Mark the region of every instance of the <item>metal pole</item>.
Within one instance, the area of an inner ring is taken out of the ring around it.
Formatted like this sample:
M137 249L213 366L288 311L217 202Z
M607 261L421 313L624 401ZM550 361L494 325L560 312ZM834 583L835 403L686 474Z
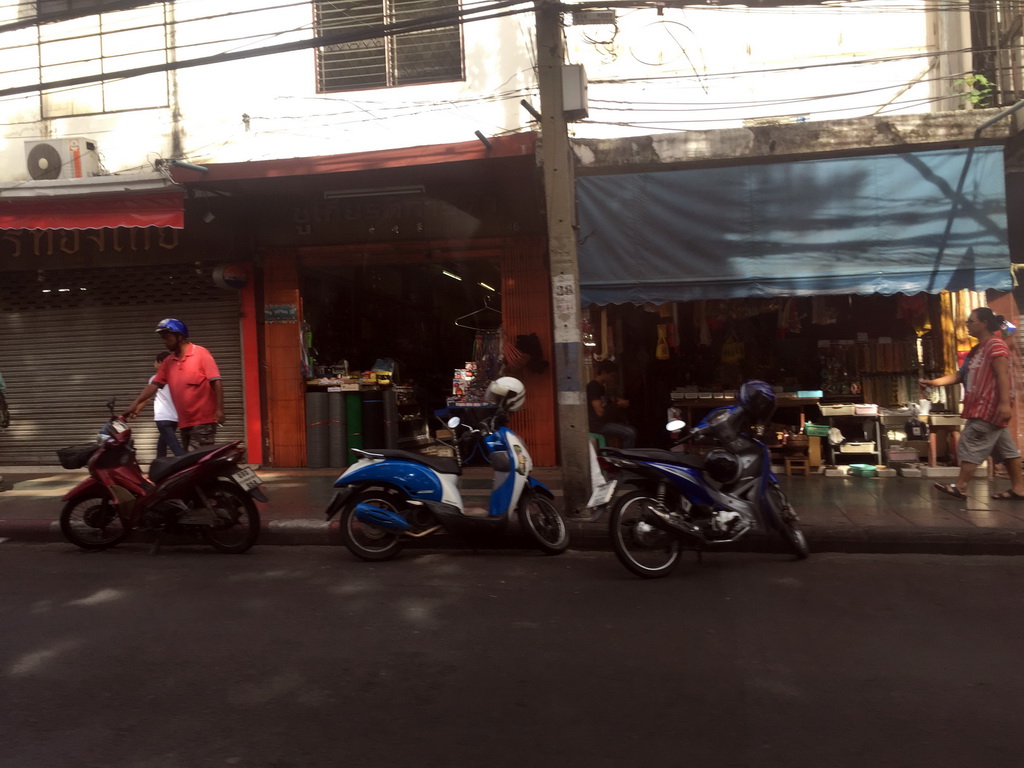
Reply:
M582 512L589 497L590 487L587 410L584 394L581 315L575 223L575 198L573 162L563 105L562 70L564 59L560 5L550 0L537 0L536 9L538 80L541 104L541 151L546 201L549 257L554 326L554 349L559 437L559 455L563 476L564 510L569 516Z

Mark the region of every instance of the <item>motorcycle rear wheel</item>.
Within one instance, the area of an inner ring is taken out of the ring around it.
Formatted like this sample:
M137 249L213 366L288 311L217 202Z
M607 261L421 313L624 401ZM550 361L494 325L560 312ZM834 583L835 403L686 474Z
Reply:
M518 513L519 520L524 533L545 555L557 555L563 553L569 547L569 533L564 520L556 508L548 498L535 493L529 493L520 503Z
M643 520L647 507L658 505L657 501L644 491L633 491L617 499L614 504L609 523L609 533L616 556L625 567L639 577L650 579L663 577L671 573L681 559L682 547L678 537L651 525Z
M125 527L111 499L105 492L97 490L89 495L69 502L63 507L59 520L61 532L72 544L87 550L102 550L116 545L126 537L129 531Z
M771 484L767 490L767 498L772 507L772 511L777 524L777 529L785 543L788 550L798 559L808 559L810 552L806 539L799 525L799 519L781 488L776 484Z
M340 529L343 542L350 552L358 558L368 561L382 561L394 558L404 546L404 538L401 533L366 524L356 518L355 513L357 504L366 503L405 517L400 494L395 490L380 489L364 491L355 495L348 501L339 518Z
M205 540L219 552L227 554L240 554L249 550L256 542L259 536L261 521L255 503L249 494L233 482L221 481L202 489L217 515L219 522L211 526L200 527L201 534Z

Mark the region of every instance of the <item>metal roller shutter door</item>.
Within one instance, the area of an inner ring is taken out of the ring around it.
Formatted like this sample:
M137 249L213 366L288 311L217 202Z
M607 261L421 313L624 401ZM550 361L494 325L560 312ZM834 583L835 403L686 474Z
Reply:
M164 348L154 330L158 320L170 316L185 320L195 342L210 349L218 364L224 381L226 422L218 434L218 443L244 438L244 410L238 293L215 287L208 269L189 264L130 268L0 273L0 371L6 379L12 426L0 434L0 465L57 465L56 449L94 439L107 417L106 402L114 395L119 409L129 406L153 373L154 356ZM132 424L139 460L145 467L154 456L157 435L150 404Z

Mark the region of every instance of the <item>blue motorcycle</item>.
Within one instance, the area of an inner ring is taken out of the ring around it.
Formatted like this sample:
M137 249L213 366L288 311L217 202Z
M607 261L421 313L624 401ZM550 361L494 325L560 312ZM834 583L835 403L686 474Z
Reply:
M603 448L600 462L615 478L619 486L628 485L634 489L614 500L609 531L615 553L623 566L642 578L657 578L669 574L678 562L685 547L701 551L732 543L751 531L778 531L790 551L800 560L808 557L809 549L796 514L772 471L769 448L754 435L754 428L768 423L776 405L773 389L762 381L749 381L741 388L736 406L714 409L696 427L687 431L682 421L669 422L668 429L681 435L677 443L708 441L714 446L703 456L668 450L620 450Z
M530 474L534 465L523 440L505 425L508 413L520 409L525 399L525 388L517 378L502 377L488 385L487 401L497 406L496 412L477 427L468 427L456 417L447 422L454 435L455 458L429 456L398 450L353 450L361 458L344 472L334 484L338 491L325 513L328 520L340 512L339 523L344 544L355 556L368 561L388 560L397 555L406 542L444 531L469 535L504 531L513 515L518 517L523 532L544 554L558 554L567 550L569 538L566 524L553 503L554 494ZM482 454L494 471L488 508L466 507L458 483L462 470L461 457Z

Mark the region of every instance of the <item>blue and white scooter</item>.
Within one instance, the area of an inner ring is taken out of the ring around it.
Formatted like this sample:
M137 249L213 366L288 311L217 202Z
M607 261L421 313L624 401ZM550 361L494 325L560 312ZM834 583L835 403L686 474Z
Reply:
M328 521L340 512L339 523L344 544L357 557L375 562L395 557L407 541L443 531L471 533L504 530L511 516L516 513L526 536L545 554L559 554L567 549L569 540L566 524L553 503L553 493L531 475L533 462L523 441L504 424L508 413L523 407L526 387L517 379L503 376L489 385L485 399L498 409L476 429L462 425L457 416L447 423L456 435L456 458L426 456L400 450L353 450L360 458L334 482L337 493L325 513ZM494 474L488 509L465 507L457 481L462 472L461 456L468 456L477 449L492 466Z

